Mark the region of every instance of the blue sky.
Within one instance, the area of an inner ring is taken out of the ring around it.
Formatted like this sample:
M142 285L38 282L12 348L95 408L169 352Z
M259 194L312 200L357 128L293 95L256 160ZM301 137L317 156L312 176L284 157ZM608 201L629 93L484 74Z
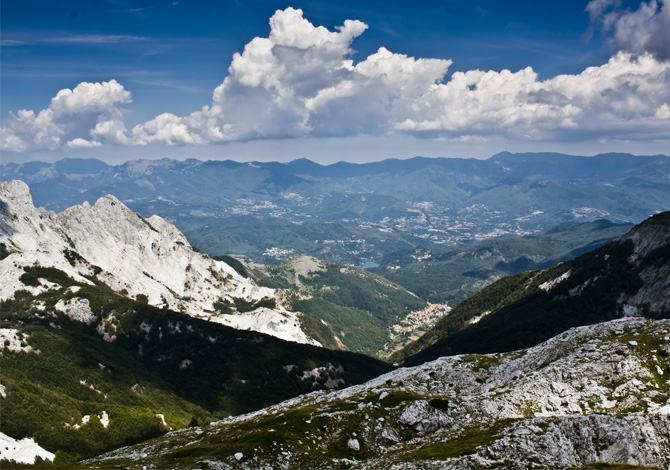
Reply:
M670 143L670 7L662 1L477 1L297 2L80 0L68 1L3 0L2 5L1 107L3 161L56 160L65 157L94 157L109 161L160 157L253 160L288 160L305 157L321 162L376 160L389 157L436 156L485 157L500 151L555 151L587 155L604 152L669 153Z

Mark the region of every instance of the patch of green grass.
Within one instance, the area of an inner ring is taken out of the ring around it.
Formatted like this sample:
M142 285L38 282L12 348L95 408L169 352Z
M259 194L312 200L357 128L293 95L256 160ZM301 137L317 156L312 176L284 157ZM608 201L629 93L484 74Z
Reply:
M25 273L20 277L20 281L25 285L34 287L41 284L39 278L47 279L45 280L56 283L63 287L67 287L79 284L68 276L62 271L52 267L44 267L37 265L30 267L24 267Z
M386 396L382 399L376 398L372 400L374 403L378 403L385 408L394 408L400 405L405 402L417 400L423 398L414 394L402 391L392 391Z
M303 313L312 317L319 321L324 320L335 336L339 338L347 349L372 356L376 355L388 337L388 330L382 321L356 308L341 306L318 297L305 300L301 300L296 303L296 308Z
M481 369L485 369L487 370L500 364L502 359L494 355L471 354L469 355L463 356L462 361L467 363L471 370L475 372Z
M418 449L402 455L398 457L404 461L427 460L439 460L473 454L477 448L491 443L500 436L502 429L506 427L514 421L510 419L498 421L494 427L487 429L474 428L461 433L454 437L440 442L436 442L423 446Z
M597 463L593 463L578 467L572 467L568 470L663 470L658 467L639 466L626 464Z
M231 256L223 255L221 256L214 256L213 259L225 262L227 264L233 268L237 273L246 278L250 278L251 274L244 263Z
M312 316L300 313L299 316L301 329L310 337L315 339L325 347L331 349L342 349L340 345L337 341L331 325Z
M262 307L273 309L276 308L276 303L275 299L271 298L264 298L256 302L247 300L243 298L239 298L235 297L233 300L235 309L240 313L247 313L255 310Z

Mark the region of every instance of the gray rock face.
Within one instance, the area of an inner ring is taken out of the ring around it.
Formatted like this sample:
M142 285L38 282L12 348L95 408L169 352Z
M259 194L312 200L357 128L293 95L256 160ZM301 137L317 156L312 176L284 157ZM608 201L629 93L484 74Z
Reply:
M401 441L401 438L396 431L392 428L380 426L377 428L378 434L378 438L381 444L387 446L395 445Z
M351 439L349 439L347 444L349 448L355 451L359 451L360 449L360 444L358 440L359 439L353 438Z
M670 440L670 418L666 416L647 416L637 414L620 418L604 415L594 415L574 417L562 417L556 420L537 419L524 421L508 430L504 436L482 450L479 454L487 460L491 466L496 462L522 460L532 455L534 465L552 468L578 467L586 464L600 462L612 462L646 466L662 466L666 464ZM470 468L471 458L462 459L463 468Z
M622 237L622 241L629 240L633 241L635 248L630 260L637 265L644 266L639 276L645 283L632 297L620 299L637 312L646 309L653 311L670 311L670 266L666 263L644 263L646 257L654 258L658 256L659 251L665 246L670 235L670 226L660 223L653 223L654 219L650 219L645 225Z
M428 402L424 400L418 400L406 407L398 419L398 423L403 426L410 427L420 435L434 432L448 425L450 421L446 415L438 410L430 406Z

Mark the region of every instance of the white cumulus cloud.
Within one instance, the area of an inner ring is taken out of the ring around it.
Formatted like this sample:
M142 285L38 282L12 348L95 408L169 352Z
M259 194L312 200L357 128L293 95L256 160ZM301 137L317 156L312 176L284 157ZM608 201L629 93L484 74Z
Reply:
M270 35L252 39L241 53L235 53L223 83L214 90L211 103L184 117L167 112L127 130L121 107L131 101L130 93L114 80L101 83L82 83L73 90L61 90L46 109L38 112L23 110L11 115L2 131L3 149L18 151L34 148L82 147L113 143L127 145L191 145L270 138L319 137L402 134L456 141L478 142L490 138L519 141L573 141L609 138L669 140L670 61L664 61L660 42L640 30L658 31L665 24L669 9L653 0L630 13L617 10L616 0L592 0L587 7L592 20L627 39L607 63L585 69L580 73L541 80L533 69L491 71L473 70L454 73L445 81L451 60L408 57L382 48L354 63L352 42L367 29L367 24L351 19L333 31L310 23L299 9L278 10L270 19Z
M11 113L2 129L2 150L17 152L35 148L57 149L67 142L69 147L96 146L101 142L96 140L88 141L82 137L107 137L95 129L115 127L124 130L122 105L131 103L131 93L115 80L109 82L95 83L82 82L73 89L61 89L47 107L36 114L34 110L20 110L15 114ZM127 143L123 138L125 132L121 130L121 137L115 138L110 135L110 142Z
M396 129L404 131L451 136L479 134L484 135L496 134L521 140L576 140L599 133L605 134L616 133L620 138L640 139L652 136L670 138L670 130L665 122L658 120L657 106L670 100L670 64L657 61L649 54L635 58L630 54L619 53L602 66L590 67L576 75L562 75L542 82L530 67L513 73L507 70L485 72L481 71L455 72L448 83L435 86L416 103L413 115L398 123Z
M184 118L171 117L162 127L157 119L133 128L133 135L138 142L186 143L294 137L307 135L326 136L387 133L390 129L389 117L407 112L417 98L442 79L451 61L434 59L417 59L393 53L383 48L355 66L352 60L351 42L368 28L360 21L348 20L334 31L310 23L299 9L288 8L276 12L270 20L271 32L267 38L255 38L246 45L242 53L236 53L229 68L229 75L214 92L212 105Z
M72 140L67 142L67 146L71 148L89 148L98 147L102 146L102 143L97 141L90 141L80 138L76 138Z

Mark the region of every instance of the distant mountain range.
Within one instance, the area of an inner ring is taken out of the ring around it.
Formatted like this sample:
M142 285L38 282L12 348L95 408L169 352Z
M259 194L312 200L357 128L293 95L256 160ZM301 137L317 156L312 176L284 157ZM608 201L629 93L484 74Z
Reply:
M250 262L277 263L304 254L339 263L363 265L365 259L377 262L399 251L429 249L437 245L497 237L503 235L541 233L562 222L607 219L615 223L638 222L670 206L670 158L666 156L639 156L616 154L581 157L556 154L517 154L501 153L486 160L419 157L407 160L389 160L364 164L342 163L323 166L305 159L286 163L241 163L229 161L168 160L132 161L114 167L96 160L64 160L52 164L37 162L0 165L1 180L20 179L29 184L36 204L57 211L111 194L146 217L157 214L174 223L194 245L213 255L236 255Z

